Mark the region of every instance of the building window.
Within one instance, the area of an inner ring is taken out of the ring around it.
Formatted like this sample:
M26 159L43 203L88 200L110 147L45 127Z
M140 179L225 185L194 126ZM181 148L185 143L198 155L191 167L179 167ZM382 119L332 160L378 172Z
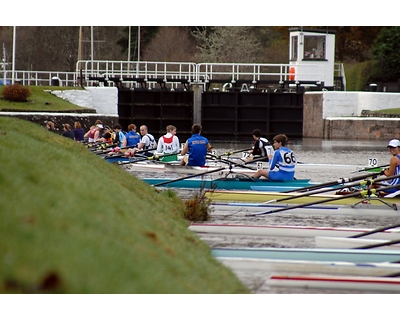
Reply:
M325 36L304 36L304 58L302 59L308 60L312 60L319 59L317 60L325 59Z
M298 36L293 36L291 39L291 60L297 60L298 56Z

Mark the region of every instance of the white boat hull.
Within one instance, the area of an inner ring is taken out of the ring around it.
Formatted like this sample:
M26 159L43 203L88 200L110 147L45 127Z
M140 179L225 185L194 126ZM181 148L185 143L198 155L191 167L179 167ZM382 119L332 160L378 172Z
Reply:
M284 260L274 259L230 258L232 257L220 257L216 259L220 261L226 266L237 272L246 270L251 271L282 272L308 274L316 273L323 274L347 275L364 276L384 276L400 273L400 264L386 262L374 263L359 263L327 261Z
M380 202L372 202L368 203L359 203L354 208L349 205L335 205L326 204L305 206L300 208L295 208L272 214L304 214L327 215L347 215L363 217L370 216L400 217L400 211L386 205ZM266 204L258 202L257 203L245 202L214 202L209 206L212 210L212 215L224 214L241 215L249 215L284 208L290 208L290 205L282 203L276 203ZM360 199L354 199L354 203L358 202Z
M193 224L188 227L191 231L198 233L221 234L246 235L249 236L272 236L295 237L348 237L371 231L373 229L349 228L321 227L311 226L299 226L277 225L245 225L199 224ZM379 232L363 237L365 239L375 239L388 241L400 239L400 229L393 229Z

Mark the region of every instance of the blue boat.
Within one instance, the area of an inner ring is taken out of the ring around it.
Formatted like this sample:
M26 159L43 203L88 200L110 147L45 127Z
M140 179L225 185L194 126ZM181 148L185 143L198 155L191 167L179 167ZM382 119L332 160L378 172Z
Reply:
M178 180L179 179L165 178L143 178L142 180L151 185L158 187L178 188L215 189L238 190L251 190L251 186L257 186L255 185L265 186L270 191L279 192L288 191L309 186L312 186L316 184L310 182L310 179L303 179L281 182L270 181L265 179L245 180L236 177L232 178L226 178L210 179L202 177L204 178L186 178Z

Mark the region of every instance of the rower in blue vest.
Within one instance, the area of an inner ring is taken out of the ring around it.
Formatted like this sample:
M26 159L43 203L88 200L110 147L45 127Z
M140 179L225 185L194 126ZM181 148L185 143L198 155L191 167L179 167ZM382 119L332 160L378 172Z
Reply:
M184 147L182 148L181 155L184 156L188 153L188 158L187 165L192 166L204 166L206 163L206 158L207 152L211 152L212 148L207 138L201 136L202 126L198 124L194 124L191 129L192 135L185 143ZM183 158L180 165L185 165L186 163Z
M273 146L275 150L274 155L269 155L270 159L270 169L259 170L251 177L256 178L264 177L272 181L287 181L294 180L295 168L297 163L296 158L292 150L286 147L288 139L285 134L277 134L273 139ZM278 166L277 171L274 167Z
M136 132L136 128L137 128L135 124L130 124L128 127L128 131L125 135L126 139L126 146L133 147L137 147L141 139L141 136Z

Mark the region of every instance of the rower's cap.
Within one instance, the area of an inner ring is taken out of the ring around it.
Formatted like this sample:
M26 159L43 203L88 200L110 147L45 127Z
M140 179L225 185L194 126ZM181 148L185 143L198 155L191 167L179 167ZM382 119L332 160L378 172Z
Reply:
M102 129L103 129L103 125L101 124L97 124L96 126Z
M387 147L399 147L400 145L400 141L396 139L392 139L389 143Z

